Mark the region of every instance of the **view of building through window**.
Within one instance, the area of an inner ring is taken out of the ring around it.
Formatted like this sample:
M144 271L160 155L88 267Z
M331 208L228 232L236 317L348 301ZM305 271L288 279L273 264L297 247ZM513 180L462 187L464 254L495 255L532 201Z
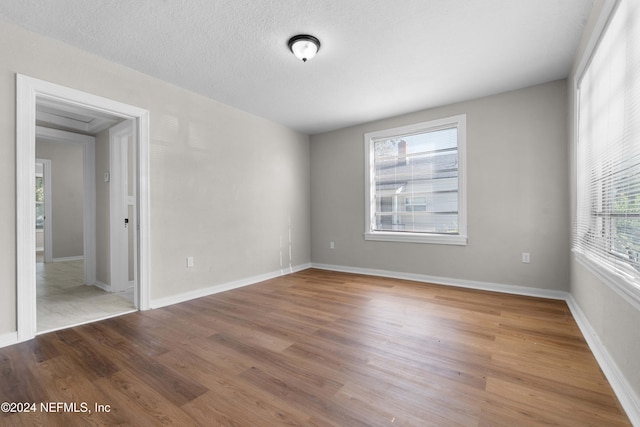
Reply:
M374 231L398 231L446 234L457 234L459 230L458 223L458 127L451 127L398 137L374 140L375 219Z

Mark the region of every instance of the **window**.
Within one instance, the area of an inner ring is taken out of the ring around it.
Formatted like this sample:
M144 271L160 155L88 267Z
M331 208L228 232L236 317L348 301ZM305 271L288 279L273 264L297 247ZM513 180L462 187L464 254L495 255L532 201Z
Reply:
M627 294L640 298L640 181L640 49L640 1L622 1L619 5L607 27L579 83L578 94L577 187L576 213L573 246L578 259L603 277L608 282L618 286Z
M406 197L405 200L405 211L410 212L419 211L426 212L427 202L427 197Z
M465 245L467 241L466 230L466 208L464 172L466 115L453 117L365 134L366 182L366 220L365 239L392 241Z

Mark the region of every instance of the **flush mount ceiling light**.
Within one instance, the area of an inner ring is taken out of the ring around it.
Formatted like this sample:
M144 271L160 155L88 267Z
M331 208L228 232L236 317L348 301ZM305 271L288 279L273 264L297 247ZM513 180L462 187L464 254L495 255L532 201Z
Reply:
M313 58L319 50L321 45L319 40L315 37L310 35L297 35L288 40L288 45L292 53L298 58L305 62L308 60Z

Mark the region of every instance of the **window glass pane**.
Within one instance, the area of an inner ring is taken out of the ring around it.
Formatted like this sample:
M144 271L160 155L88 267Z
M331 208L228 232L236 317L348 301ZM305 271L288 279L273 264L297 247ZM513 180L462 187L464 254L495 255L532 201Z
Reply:
M455 234L459 233L458 218L458 127L448 127L443 129L439 129L375 140L373 144L375 197L375 218L374 231L400 231L446 234Z

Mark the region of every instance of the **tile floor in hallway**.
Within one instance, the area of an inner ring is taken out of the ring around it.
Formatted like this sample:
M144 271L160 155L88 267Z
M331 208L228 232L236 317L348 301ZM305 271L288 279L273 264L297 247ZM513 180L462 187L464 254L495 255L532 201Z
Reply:
M37 332L40 333L63 328L113 316L124 313L135 311L132 293L109 293L95 286L88 286L83 284L83 260L78 260L60 262L44 263L40 261L36 262L37 302Z

